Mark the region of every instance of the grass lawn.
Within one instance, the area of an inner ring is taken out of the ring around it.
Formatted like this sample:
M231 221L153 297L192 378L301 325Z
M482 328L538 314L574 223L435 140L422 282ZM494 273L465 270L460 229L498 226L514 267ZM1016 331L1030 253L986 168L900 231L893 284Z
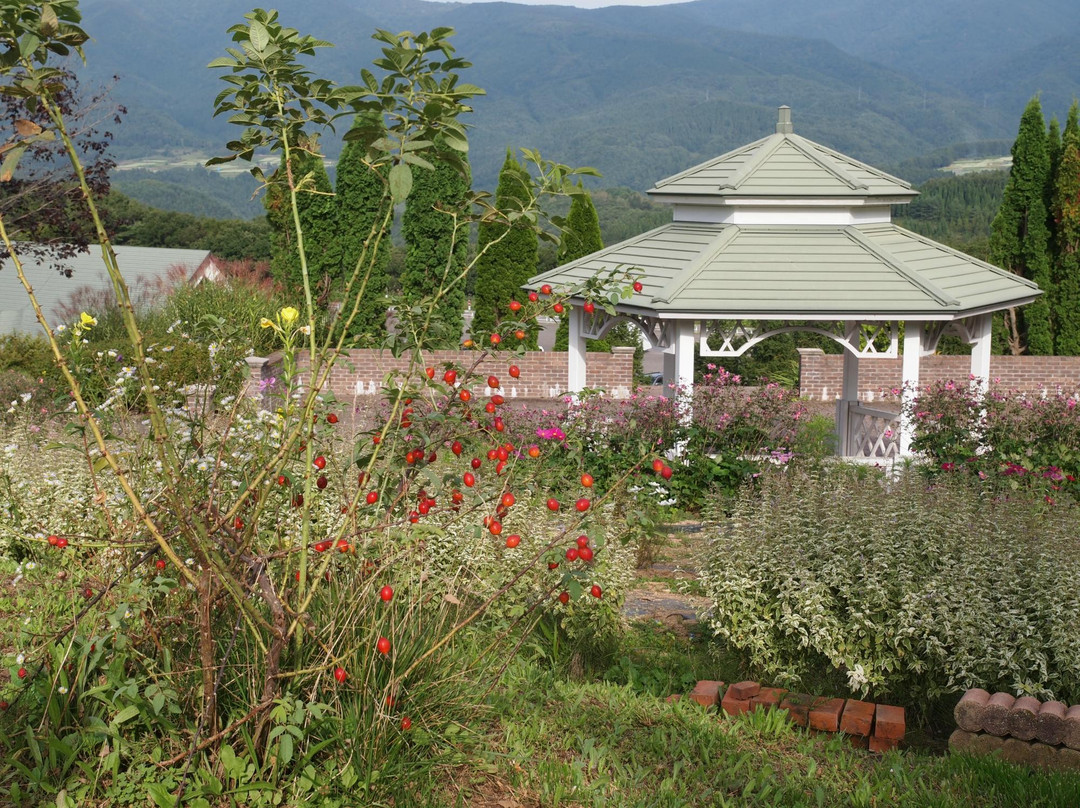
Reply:
M744 806L1002 806L1080 806L1080 774L1042 773L994 759L978 759L913 749L878 756L852 748L843 735L814 735L789 723L782 712L753 713L731 719L688 702L665 703L663 693L683 691L692 679L736 673L731 659L710 660L703 645L658 630L638 627L628 637L640 647L606 674L627 684L609 681L575 682L523 658L513 663L492 702L492 721L470 765L457 768L435 804L482 806Z

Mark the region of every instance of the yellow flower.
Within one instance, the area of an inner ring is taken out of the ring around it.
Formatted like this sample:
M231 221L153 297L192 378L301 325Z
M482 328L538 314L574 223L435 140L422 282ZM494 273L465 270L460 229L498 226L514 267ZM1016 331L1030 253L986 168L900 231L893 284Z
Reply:
M299 315L298 309L289 306L281 309L279 313L279 316L282 322L286 325L290 325L295 322Z
M273 322L267 318L261 318L260 322L260 326L265 329L266 328L270 328L274 326Z
M80 321L82 326L86 328L92 327L97 325L97 320L85 311L80 314Z

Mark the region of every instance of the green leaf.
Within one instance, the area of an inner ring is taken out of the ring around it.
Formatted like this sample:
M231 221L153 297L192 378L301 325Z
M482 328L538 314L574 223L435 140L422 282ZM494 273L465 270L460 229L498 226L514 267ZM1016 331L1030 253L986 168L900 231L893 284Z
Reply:
M31 58L41 45L41 41L35 34L27 33L19 40L19 53L22 58L27 59Z
M42 4L40 30L43 36L50 37L56 33L59 27L59 23L57 15L54 9L49 4Z
M400 204L406 200L412 188L413 180L412 173L408 164L400 163L391 168L389 175L389 185L392 199L395 204Z
M239 65L239 62L235 59L228 57L218 57L206 65L207 68L231 68Z
M249 28L249 36L252 46L258 51L263 51L266 47L270 40L269 34L264 25L257 21L253 20Z
M134 705L129 705L121 710L113 719L111 723L115 726L117 726L135 717L139 714L139 708Z
M290 734L286 734L282 736L279 746L279 759L282 764L287 765L292 760L293 754L293 740Z
M7 182L11 180L21 158L25 152L27 147L25 144L20 144L10 148L1 166L0 164L0 182Z
M455 150L464 153L468 153L469 147L467 139L448 133L443 133L443 141L445 145Z
M174 808L176 802L168 786L164 784L157 783L148 786L148 795L159 808Z

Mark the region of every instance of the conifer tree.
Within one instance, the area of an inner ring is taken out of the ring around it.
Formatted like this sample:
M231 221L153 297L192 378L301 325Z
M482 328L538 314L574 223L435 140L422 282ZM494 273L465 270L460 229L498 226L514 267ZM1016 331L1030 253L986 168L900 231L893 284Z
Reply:
M469 193L471 181L467 163L460 167L449 160L436 160L432 169L412 166L413 185L405 206L402 227L406 248L405 265L401 276L402 296L406 305L412 305L443 290L433 311L433 326L428 335L430 347L457 347L461 340L465 299L465 284L460 275L467 260L468 231L450 211L461 209Z
M1062 137L1063 141L1068 138L1071 134L1080 137L1080 108L1075 98L1068 112L1066 123Z
M1050 164L1050 175L1051 179L1048 185L1047 209L1051 209L1051 200L1053 193L1053 177L1056 177L1057 171L1062 156L1063 142L1057 115L1053 115L1050 120L1047 138L1047 147Z
M603 249L603 244L597 211L590 195L582 189L582 193L574 196L562 235L557 260L560 265L573 261ZM616 346L635 347L635 371L640 372L644 352L642 347L638 328L631 323L620 323L599 340L588 340L586 344L587 350L606 353ZM555 350L566 351L569 345L569 319L564 316L560 320L556 335Z
M1044 293L1022 311L1018 319L1015 312L1009 312L1006 318L1011 349L1018 353L1025 345L1028 352L1035 355L1052 355L1054 347L1049 299L1052 294L1049 252L1049 235L1045 197L1050 167L1047 131L1039 100L1036 96L1028 104L1021 119L1018 136L1012 148L1013 163L1000 208L993 222L990 243L990 256L992 262L1037 283Z
M478 257L476 263L471 332L474 337L483 337L495 330L499 321L505 317L510 302L521 294L520 288L537 270L539 250L538 235L527 222L521 222L519 226L509 226L495 221L480 224L478 236ZM531 202L530 180L527 172L508 149L499 177L495 202L498 209L509 212L523 209ZM526 347L534 350L537 346L537 335L532 333Z
M331 185L315 137L302 139L292 150L292 174L297 193L297 205L302 229L312 295L325 301L330 284L340 276L340 253L336 244L337 210ZM271 274L290 296L303 295L302 271L294 225L290 211L288 186L283 156L281 164L271 177L264 202L271 231Z
M603 245L597 212L590 195L585 191L574 196L562 232L557 258L557 265L566 264L602 249ZM568 317L562 316L556 332L555 350L562 351L568 350L569 340L569 324ZM597 351L610 351L610 343L606 340L587 340L587 349Z
M1080 129L1077 125L1077 102L1073 101L1063 138L1061 158L1056 176L1052 211L1055 228L1054 298L1052 302L1056 320L1055 349L1059 355L1080 355Z
M343 280L347 281L361 261L360 271L354 283L352 294L357 295L363 283L363 293L358 302L357 313L350 330L358 345L368 347L380 344L385 332L387 305L385 294L387 283L387 272L391 251L389 227L383 229L382 224L387 218L389 199L386 193L386 171L374 167L366 158L366 147L362 139L347 140L338 164L336 178L336 194L339 238ZM353 129L381 124L380 118L358 119Z

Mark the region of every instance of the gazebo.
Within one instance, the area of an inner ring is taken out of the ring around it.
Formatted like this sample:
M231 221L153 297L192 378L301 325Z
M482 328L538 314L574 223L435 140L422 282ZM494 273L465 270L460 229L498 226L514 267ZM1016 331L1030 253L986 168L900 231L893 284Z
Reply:
M843 386L836 406L840 455L880 458L911 453L912 425L894 413L869 409L858 402L859 360L866 357L902 357L903 396L911 397L918 387L920 358L935 352L942 335L955 334L971 346L971 375L985 384L989 371L992 312L1032 302L1042 292L1030 281L892 224L890 206L909 203L917 193L907 182L793 133L789 107L781 106L775 133L656 183L649 195L673 207L672 222L529 279L528 287L578 288L588 278L622 268L640 272L643 291L617 305L614 317L601 310L585 315L579 298L571 300L567 390L574 394L586 388L586 340L599 338L622 320L636 323L653 345L664 349L664 389L690 390L696 351L708 357L737 357L770 336L791 331L812 331L836 341L844 350Z

